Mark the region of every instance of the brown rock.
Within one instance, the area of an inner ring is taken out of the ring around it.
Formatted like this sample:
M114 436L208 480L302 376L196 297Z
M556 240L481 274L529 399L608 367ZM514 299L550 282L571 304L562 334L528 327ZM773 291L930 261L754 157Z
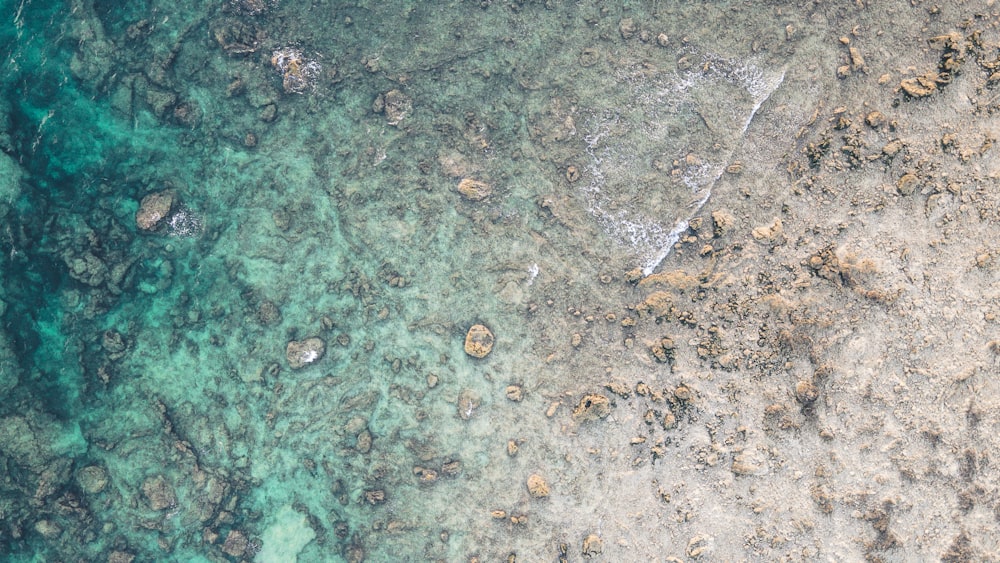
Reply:
M432 483L438 480L438 474L435 470L418 466L413 467L413 473L418 479L420 483Z
M470 165L467 158L458 151L448 151L442 150L438 155L438 162L444 174L450 177L464 177L468 172Z
M518 443L512 439L507 441L507 452L509 457L513 457L518 454L519 448Z
M158 475L146 479L142 486L142 491L146 498L151 509L159 511L175 506L177 502L176 496L172 487L162 475Z
M606 396L598 394L588 394L582 398L574 410L572 415L574 419L579 422L584 422L605 419L610 413L610 401Z
M148 194L141 200L139 209L136 214L136 223L140 230L151 231L158 227L161 222L168 216L173 206L176 194L174 190L162 190L164 191L155 192Z
M278 113L276 104L271 103L264 106L261 110L259 116L260 120L266 123L272 123L276 118Z
M913 173L906 173L897 181L897 191L904 196L912 194L916 189L920 182L919 177Z
M666 285L679 291L689 291L698 288L701 284L699 278L688 273L683 270L673 270L650 275L641 280L638 284L641 287Z
M631 393L631 389L627 384L620 381L611 381L604 385L606 389L619 396L626 399L630 397Z
M571 183L576 182L580 177L580 173L578 167L571 165L566 168L565 175L566 179Z
M523 398L523 388L519 385L511 385L506 388L505 392L508 399L514 402L520 402Z
M761 471L761 466L750 459L750 457L741 452L735 456L731 466L731 470L734 474L744 476L754 475Z
M711 214L714 226L713 233L715 237L719 237L725 234L735 223L735 219L733 215L726 211L722 210L718 210Z
M592 557L601 554L603 550L603 540L596 534L589 534L583 541L582 552L585 557Z
M378 489L373 490L369 490L364 493L365 498L368 503L374 505L384 503L386 500L386 494L384 490Z
M702 556L710 554L712 551L712 538L704 534L698 534L689 540L687 548L687 553L690 558L698 558Z
M673 297L671 293L664 291L656 291L649 295L637 308L641 315L649 315L657 319L668 317L674 308Z
M758 241L775 241L781 238L783 234L783 224L780 218L775 218L770 225L762 226L753 229L751 233L754 239Z
M527 480L527 486L530 496L534 498L544 498L549 496L550 492L550 488L546 481L540 476L536 474L531 474Z
M902 80L900 84L901 89L908 95L915 98L927 97L934 93L937 88L938 77L936 73L929 73L922 76Z
M477 180L469 178L463 178L458 185L458 192L466 199L470 201L480 201L488 197L492 192L492 187L487 183Z
M859 49L853 47L849 47L849 52L851 63L852 70L862 70L865 65L865 61Z
M315 362L322 358L325 353L325 341L317 337L312 337L301 341L290 341L286 348L286 357L292 369L298 369Z
M894 156L900 152L905 146L903 142L899 139L895 139L890 141L884 145L882 151L885 155L890 157Z
M879 128L883 126L887 123L887 119L885 115L878 111L872 111L866 116L865 120L868 125L873 128Z
M673 392L676 399L683 402L689 401L693 396L691 389L685 385L681 384L676 387Z
M650 347L650 353L658 362L665 363L672 363L675 356L674 344L672 339L664 337L660 341L653 343Z
M491 352L495 339L493 333L485 325L476 324L469 328L466 338L464 348L466 353L471 356L477 358L483 358Z
M664 415L662 422L663 428L668 430L677 427L677 421L676 417L672 412L668 410Z
M809 405L815 402L819 396L819 390L811 381L803 380L796 383L795 392L796 398L802 405Z

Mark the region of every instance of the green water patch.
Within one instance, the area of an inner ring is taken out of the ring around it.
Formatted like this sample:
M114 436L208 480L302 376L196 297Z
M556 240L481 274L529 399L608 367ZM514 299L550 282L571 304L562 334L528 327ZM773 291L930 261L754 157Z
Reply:
M5 324L18 372L9 388L18 401L0 410L8 423L46 446L0 446L4 462L18 473L3 495L14 524L0 530L3 556L135 560L343 560L499 556L514 534L506 520L492 527L491 508L526 512L522 473L540 468L570 473L568 453L508 454L507 439L550 445L563 429L545 414L579 373L602 373L603 366L570 357L567 323L548 327L546 315L567 314L577 330L607 344L622 339L618 319L596 305L612 288L601 273L624 271L636 258L593 217L579 177L599 157L626 181L649 163L627 161L629 150L651 158L657 130L642 127L655 102L637 96L642 85L607 75L614 60L642 58L615 46L616 20L593 6L402 2L316 6L246 0L204 7L151 1L128 4L74 2L58 9L25 3L3 88L8 107L9 151L25 175L12 194L4 245ZM638 99L605 153L588 152L588 118ZM491 326L498 340L489 357L476 361L462 349L470 325ZM136 218L148 196L171 201L156 224L143 230ZM318 338L324 346L299 368L290 348ZM553 525L530 541L529 553L541 554L558 536ZM490 192L478 200L458 192L462 179L481 181ZM638 197L630 183L610 202L625 208ZM541 506L543 522L557 522L559 515ZM45 474L44 463L61 456L56 472ZM524 391L523 403L508 396L511 385Z

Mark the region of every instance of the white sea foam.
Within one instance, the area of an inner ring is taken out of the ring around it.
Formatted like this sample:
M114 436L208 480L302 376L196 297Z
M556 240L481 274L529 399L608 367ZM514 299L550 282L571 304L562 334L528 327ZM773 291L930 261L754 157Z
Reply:
M168 220L168 232L170 236L185 237L197 237L202 234L204 227L201 217L190 210L182 207L171 215Z
M591 181L579 187L590 212L613 240L630 249L644 275L649 275L662 263L688 227L690 220L707 202L733 153L742 141L755 115L783 81L784 72L768 72L751 62L726 59L720 56L687 54L688 58L698 60L685 71L659 72L643 68L622 70L616 79L629 90L629 104L611 109L595 109L585 122L584 135L590 162L587 168Z

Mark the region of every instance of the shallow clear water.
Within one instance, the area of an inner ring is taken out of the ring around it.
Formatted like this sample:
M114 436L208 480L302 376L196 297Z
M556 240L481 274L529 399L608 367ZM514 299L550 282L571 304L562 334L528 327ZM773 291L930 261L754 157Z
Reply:
M29 431L31 441L8 446L3 553L13 559L137 557L191 560L229 555L267 561L409 557L452 557L503 552L505 531L482 529L485 506L523 503L497 429L523 417L502 394L510 382L535 390L573 370L543 368L529 351L538 332L523 315L567 282L640 266L652 271L675 241L672 230L701 207L750 118L778 82L752 61L644 36L642 60L627 50L617 26L631 12L673 36L670 14L653 5L613 9L575 4L372 3L359 5L234 2L227 5L22 1L4 9L4 156L24 177L5 193L4 266L6 431ZM474 362L461 351L465 329L479 321L495 328L500 344L486 361ZM137 228L136 215L144 196L173 189L169 215L150 233ZM313 336L326 340L323 359L296 371L284 357L286 342ZM483 202L464 201L455 188L463 176L486 181L494 192ZM681 55L690 64L716 63L712 69L676 68ZM437 473L431 484L413 477L421 466ZM555 545L543 539L525 545L528 553ZM367 501L370 491L386 491L385 503ZM706 160L676 165L695 151ZM583 177L564 180L570 165ZM101 484L83 484L93 472Z
M674 387L680 378L639 351L667 333L650 320L640 338L627 322L645 296L626 281L626 271L655 272L711 196L739 186L723 172L740 155L756 155L793 136L808 106L784 90L790 54L782 11L721 2L360 2L241 0L208 3L5 0L0 31L3 64L0 115L0 319L0 461L0 558L12 561L294 561L500 560L515 552L526 561L557 560L561 544L608 532L607 557L642 557L690 539L639 517L661 509L655 482L682 489L683 476L664 469L708 440L697 432L676 440L642 419L645 407L616 410L614 430L579 422L571 413L583 394L600 390L610 376ZM490 326L497 344L485 359L471 358L462 347L473 324ZM635 427L665 447L642 470L627 445ZM325 348L296 369L287 345L322 338ZM150 230L139 225L151 193L171 199ZM538 472L553 485L549 499L533 498L524 482ZM457 189L466 177L487 183L491 193L478 200ZM758 131L753 122L778 104L795 117L771 116ZM681 426L701 415L677 408ZM626 542L649 549L621 554Z

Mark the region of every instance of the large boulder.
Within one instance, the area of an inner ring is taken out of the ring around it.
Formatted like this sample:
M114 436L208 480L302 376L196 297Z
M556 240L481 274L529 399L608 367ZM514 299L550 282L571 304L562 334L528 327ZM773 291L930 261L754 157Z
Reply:
M139 229L145 231L152 231L156 229L170 213L173 208L176 197L176 191L169 189L148 194L141 200L139 209L136 214L136 223Z

